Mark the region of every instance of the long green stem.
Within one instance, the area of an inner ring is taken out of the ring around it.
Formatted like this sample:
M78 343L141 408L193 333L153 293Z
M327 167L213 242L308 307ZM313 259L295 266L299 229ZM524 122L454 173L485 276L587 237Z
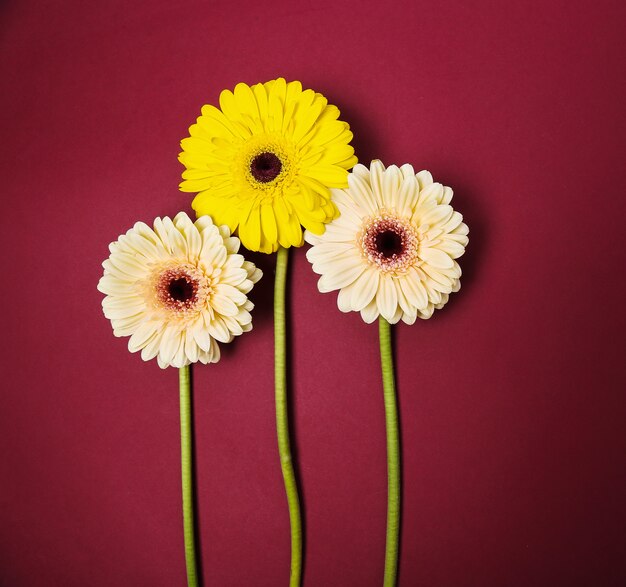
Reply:
M180 405L181 439L181 460L184 530L184 540L188 587L197 587L197 577L196 554L194 531L193 477L192 476L192 430L191 407L190 367L186 366L179 369Z
M391 338L391 326L384 318L380 317L379 322L380 355L381 361L384 397L387 446L388 484L388 495L384 587L394 587L396 583L398 555L400 512L400 473L398 421Z
M302 536L300 507L297 487L291 455L289 435L286 381L286 338L285 315L285 294L288 257L288 249L280 247L277 254L274 300L275 354L275 386L276 420L279 454L288 504L291 532L291 564L290 587L299 587L301 581L302 561Z

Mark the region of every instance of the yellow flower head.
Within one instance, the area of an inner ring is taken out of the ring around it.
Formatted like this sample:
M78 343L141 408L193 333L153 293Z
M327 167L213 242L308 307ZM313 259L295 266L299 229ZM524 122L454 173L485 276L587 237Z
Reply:
M340 113L337 107L329 104L326 98L310 89L303 90L300 81L289 82L279 79L250 86L240 83L233 92L224 89L219 98L221 110L209 105L202 106L201 115L189 130L190 136L182 140L179 159L186 168L180 188L183 192L198 192L192 205L198 216L209 214L217 225L225 224L238 234L245 247L252 251L273 252L280 247L303 246L303 226L313 234L323 234L325 224L338 216L338 211L330 196L329 188L347 188L347 171L357 163L351 143L352 136L348 124L338 119Z

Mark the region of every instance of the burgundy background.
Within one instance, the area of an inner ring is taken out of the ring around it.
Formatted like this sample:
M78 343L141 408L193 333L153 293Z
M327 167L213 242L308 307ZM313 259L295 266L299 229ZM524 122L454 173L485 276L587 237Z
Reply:
M135 222L190 209L190 196L179 192L179 142L205 102L216 103L220 89L286 76L326 94L352 125L360 161L410 162L455 189L454 204L471 228L461 292L433 320L395 328L403 448L404 502L399 586L624 585L624 545L624 224L626 182L624 178L624 7L618 1L482 2L457 1L381 3L199 1L3 1L0 34L2 215L2 406L0 410L0 584L4 586L169 586L185 584L180 493L177 373L129 354L101 314L97 284L108 243ZM336 310L336 295L320 295L302 249L291 255L292 422L307 526L304 586L374 586L382 584L386 491L385 437L376 329ZM221 364L195 369L198 511L204 584L235 587L287 585L289 568L288 517L275 445L271 310L273 257L255 256L266 277L253 292L255 329L225 350Z

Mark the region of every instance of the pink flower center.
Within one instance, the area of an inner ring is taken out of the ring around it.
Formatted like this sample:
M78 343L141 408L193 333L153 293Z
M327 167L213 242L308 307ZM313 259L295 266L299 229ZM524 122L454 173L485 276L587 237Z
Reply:
M382 213L381 215L367 221L360 239L361 246L364 257L371 263L376 265L384 272L404 273L417 261L417 252L419 241L417 233L413 226L408 222L386 213Z
M250 163L250 172L256 181L263 183L269 183L278 177L282 170L282 162L278 156L271 152L262 152L254 157Z
M168 309L176 311L183 311L195 308L200 300L201 295L199 295L202 288L201 280L199 276L194 274L196 272L186 267L182 266L167 269L159 274L156 284L156 295L161 305Z

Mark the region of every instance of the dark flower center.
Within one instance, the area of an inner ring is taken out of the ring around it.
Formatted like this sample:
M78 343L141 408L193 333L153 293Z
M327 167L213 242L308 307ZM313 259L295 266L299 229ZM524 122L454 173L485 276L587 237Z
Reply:
M281 173L282 167L282 163L278 156L270 152L264 152L255 156L250 163L250 171L255 180L262 183L267 183L273 181Z
M379 253L385 258L389 258L393 256L402 254L404 250L404 245L402 235L392 230L383 230L375 235L374 241L375 247L378 253Z
M392 272L396 274L402 274L409 270L416 262L419 244L419 238L413 226L407 221L389 213L383 212L379 217L368 219L360 238L360 243L363 255L371 263L375 265L383 272Z
M194 308L202 297L202 284L200 278L194 274L194 269L180 266L167 268L158 276L156 284L156 292L157 298L162 306L174 311L185 311Z
M195 297L195 290L194 283L189 281L184 277L180 277L170 281L167 287L168 293L172 300L183 303L187 302Z

